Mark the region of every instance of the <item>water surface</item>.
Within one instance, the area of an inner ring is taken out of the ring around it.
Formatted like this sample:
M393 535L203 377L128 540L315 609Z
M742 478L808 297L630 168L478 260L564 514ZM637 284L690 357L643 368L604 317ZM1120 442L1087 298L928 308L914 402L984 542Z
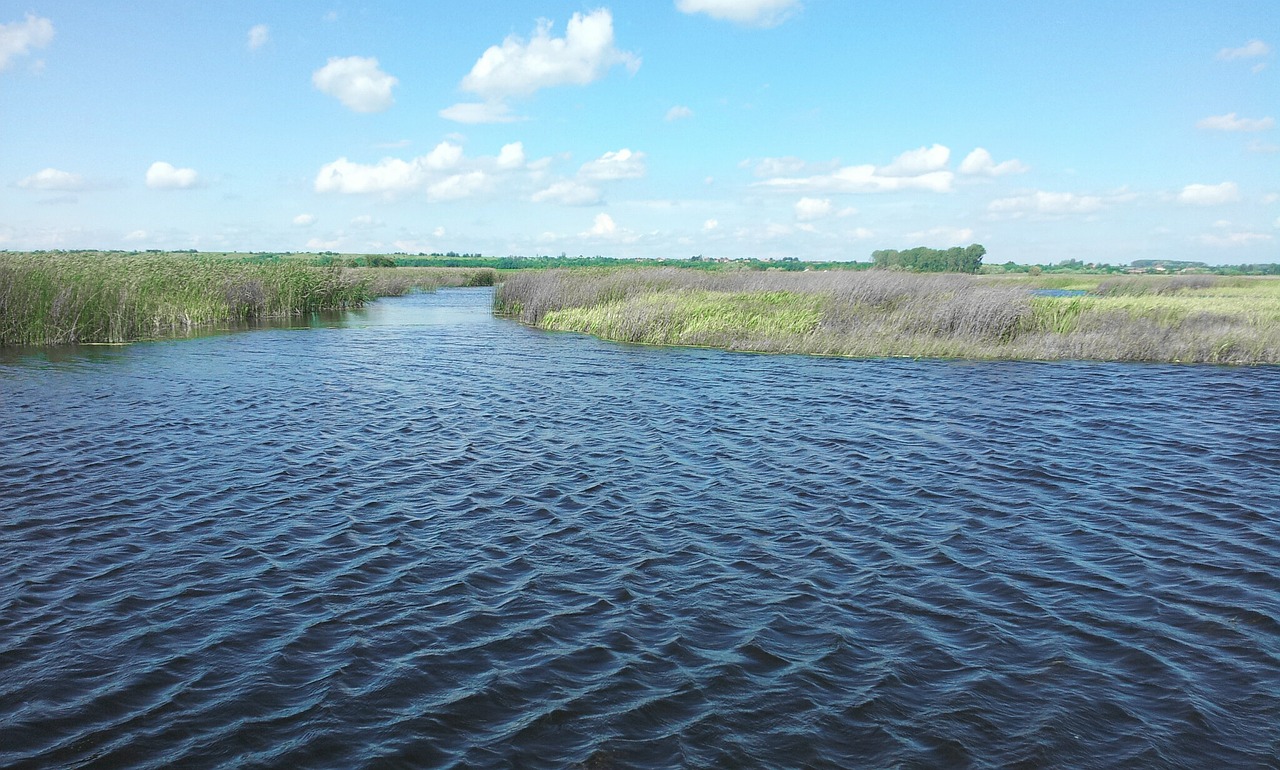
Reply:
M1280 368L844 360L620 346L572 334L543 334L488 315L489 290L447 290L388 301L314 326L0 358L0 765L5 767L824 767L1277 767L1280 737Z

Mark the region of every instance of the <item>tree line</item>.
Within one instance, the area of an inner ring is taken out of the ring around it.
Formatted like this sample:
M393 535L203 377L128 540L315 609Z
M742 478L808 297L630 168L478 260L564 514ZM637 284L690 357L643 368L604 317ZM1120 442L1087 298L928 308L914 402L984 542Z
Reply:
M925 247L918 247L900 251L892 249L874 251L871 255L875 266L881 268L898 268L921 272L951 272L976 273L981 269L983 257L986 253L985 247L979 244L972 244L967 247L954 247L944 250Z

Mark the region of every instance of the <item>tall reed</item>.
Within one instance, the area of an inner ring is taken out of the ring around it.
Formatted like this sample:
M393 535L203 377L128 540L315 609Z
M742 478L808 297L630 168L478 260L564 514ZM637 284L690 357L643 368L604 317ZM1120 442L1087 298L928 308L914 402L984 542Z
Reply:
M0 253L0 345L49 345L94 342L120 342L161 336L221 322L298 314L360 305L371 297L366 281L359 280L341 267L319 268L293 262L257 264L244 261L163 254L128 255L57 253Z
M886 271L709 273L659 269L599 272L553 271L508 276L495 293L495 311L544 328L577 331L625 342L702 345L737 350L802 352L837 355L1210 362L1225 363L1280 363L1280 282L1257 278L1247 283L1195 280L1114 283L1077 297L1036 297L1027 285L958 274L929 275Z

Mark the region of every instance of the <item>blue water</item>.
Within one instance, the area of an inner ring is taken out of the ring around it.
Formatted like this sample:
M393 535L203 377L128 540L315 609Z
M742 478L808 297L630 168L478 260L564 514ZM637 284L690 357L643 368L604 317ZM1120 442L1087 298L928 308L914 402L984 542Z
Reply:
M394 300L309 328L263 330L167 342L0 356L0 767L983 768L1276 767L1280 749L1280 368L845 360L619 346L576 335L543 333L490 317L488 290L451 290Z

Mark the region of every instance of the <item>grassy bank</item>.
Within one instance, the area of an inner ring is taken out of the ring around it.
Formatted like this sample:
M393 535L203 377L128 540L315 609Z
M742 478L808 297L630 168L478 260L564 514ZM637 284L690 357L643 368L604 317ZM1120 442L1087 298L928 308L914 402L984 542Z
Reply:
M708 346L733 350L806 353L863 357L904 356L998 359L1072 359L1233 363L1280 363L1280 279L1197 276L1082 277L1042 287L1029 277L1016 278L917 274L884 271L783 273L705 273L661 269L628 271L552 271L508 276L495 294L495 311L543 328L583 332L623 342ZM1078 297L1036 296L1035 288L1073 289L1088 292Z
M68 254L4 254L0 254L0 345L49 345L94 342L119 342L163 336L218 323L295 314L360 305L371 297L369 283L340 268L319 268L296 263L256 264L240 260L214 259L184 255L91 256Z

